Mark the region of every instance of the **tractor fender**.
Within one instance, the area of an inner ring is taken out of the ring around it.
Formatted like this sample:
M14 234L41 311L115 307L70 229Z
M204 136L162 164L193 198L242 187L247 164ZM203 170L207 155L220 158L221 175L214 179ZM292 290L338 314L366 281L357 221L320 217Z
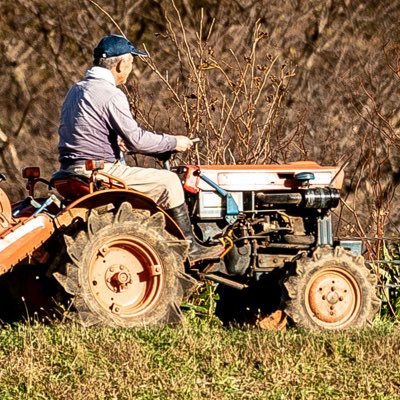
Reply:
M172 218L149 197L139 192L133 190L119 189L111 189L107 190L101 190L84 196L74 201L65 208L61 213L56 216L55 221L57 228L67 227L78 217L85 221L87 220L90 210L96 208L112 205L118 209L123 202L129 202L134 209L148 210L152 214L160 212L164 215L166 223L166 230L179 239L184 239L184 235Z

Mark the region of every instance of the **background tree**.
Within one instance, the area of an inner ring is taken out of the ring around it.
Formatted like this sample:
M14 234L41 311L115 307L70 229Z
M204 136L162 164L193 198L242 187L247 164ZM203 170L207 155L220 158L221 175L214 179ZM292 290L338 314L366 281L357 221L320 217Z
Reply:
M22 196L24 186L18 174L22 165L39 164L47 177L58 167L56 152L59 112L64 96L73 82L80 79L91 62L92 49L103 35L118 31L113 23L98 7L110 14L125 34L139 46L144 45L151 55L149 61L136 63L135 77L126 85L131 97L132 110L139 122L147 128L202 137L202 150L187 157L203 162L240 163L288 162L303 159L312 159L323 164L346 164L345 202L337 212L339 235L375 237L398 233L398 212L399 144L400 104L398 100L399 67L400 8L396 2L350 0L320 1L185 0L97 1L98 8L92 1L36 0L3 0L0 5L0 51L2 56L0 94L0 168L9 174L5 188L16 200ZM367 242L372 253L377 251L376 241Z

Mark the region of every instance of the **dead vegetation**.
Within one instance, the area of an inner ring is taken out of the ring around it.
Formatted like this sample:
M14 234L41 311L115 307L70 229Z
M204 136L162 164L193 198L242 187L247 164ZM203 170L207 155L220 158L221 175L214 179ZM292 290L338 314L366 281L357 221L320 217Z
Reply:
M396 3L351 1L308 2L296 0L281 2L210 0L201 2L188 0L139 1L133 2L118 0L107 2L98 0L97 4L117 22L122 31L139 46L145 46L151 55L150 60L136 63L135 76L128 84L134 114L143 125L156 130L202 137L202 145L198 153L188 155L188 159L205 163L273 163L309 159L325 164L346 164L345 201L337 212L338 235L371 238L366 244L371 255L380 256L381 242L374 239L398 234L398 208L400 104L398 100L399 67L399 10ZM72 2L49 0L5 0L0 5L0 45L3 61L0 67L3 79L0 88L1 167L8 175L7 189L16 200L22 196L23 185L19 177L20 166L39 163L45 176L57 168L57 130L60 107L64 96L71 84L82 76L91 61L91 50L102 35L117 31L113 22L90 1Z

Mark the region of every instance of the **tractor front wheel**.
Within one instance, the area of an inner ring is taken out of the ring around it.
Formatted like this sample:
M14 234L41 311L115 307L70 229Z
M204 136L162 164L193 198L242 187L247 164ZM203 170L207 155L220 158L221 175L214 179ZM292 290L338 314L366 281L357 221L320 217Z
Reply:
M288 278L285 284L287 298L285 311L296 326L312 330L339 330L364 326L371 322L379 308L380 303L375 292L376 277L366 268L363 256L356 256L340 247L333 249L329 247L323 247L316 250L312 257L303 257L297 261L296 273Z

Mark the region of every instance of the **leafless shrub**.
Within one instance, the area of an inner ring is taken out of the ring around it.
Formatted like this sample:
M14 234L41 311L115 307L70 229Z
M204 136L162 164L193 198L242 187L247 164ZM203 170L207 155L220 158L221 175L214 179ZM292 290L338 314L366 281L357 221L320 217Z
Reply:
M168 91L188 135L202 138L200 157L200 163L228 164L265 163L274 159L275 152L274 145L285 147L279 140L279 121L282 102L290 80L294 75L294 69L283 63L279 56L270 52L269 35L263 30L260 22L256 21L253 26L237 29L228 36L236 36L240 40L250 35L249 46L240 46L235 50L236 42L229 48L222 48L221 43L226 44L221 31L213 32L216 28L212 19L206 27L201 10L198 32L187 31L177 6L173 3L175 12L174 19L167 15L167 28L164 38L169 44L170 51L175 51L175 61L171 69L163 67L151 57L145 61L152 71L157 75Z

